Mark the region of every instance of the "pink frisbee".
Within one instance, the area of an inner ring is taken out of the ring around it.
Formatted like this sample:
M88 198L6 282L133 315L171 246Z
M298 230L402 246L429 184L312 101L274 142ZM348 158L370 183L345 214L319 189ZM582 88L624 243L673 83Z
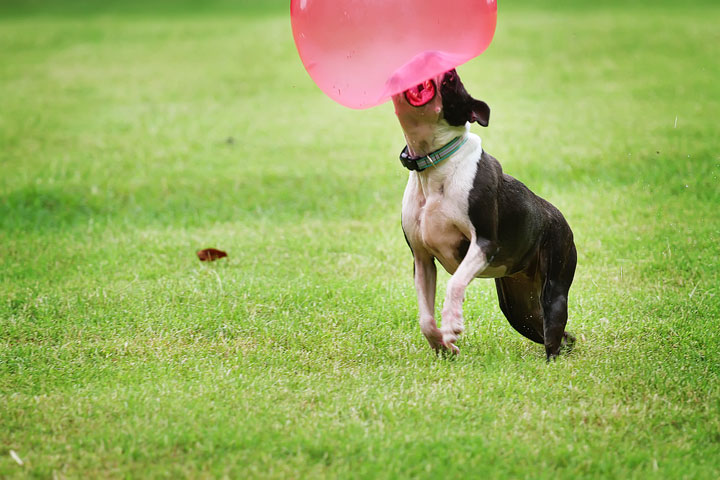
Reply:
M342 105L357 109L368 108L382 103L394 95L466 62L482 53L489 45L495 32L497 13L496 0L291 0L291 20L294 39L303 64L311 77L323 92Z

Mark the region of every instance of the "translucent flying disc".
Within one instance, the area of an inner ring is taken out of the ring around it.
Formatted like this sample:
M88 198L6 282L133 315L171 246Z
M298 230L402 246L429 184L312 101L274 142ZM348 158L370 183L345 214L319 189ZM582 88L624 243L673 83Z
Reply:
M417 85L430 78L456 67L481 54L489 45L494 35L497 15L497 0L291 0L291 19L294 39L303 64L311 77L324 93L340 104L353 108L368 108L384 102L393 95Z

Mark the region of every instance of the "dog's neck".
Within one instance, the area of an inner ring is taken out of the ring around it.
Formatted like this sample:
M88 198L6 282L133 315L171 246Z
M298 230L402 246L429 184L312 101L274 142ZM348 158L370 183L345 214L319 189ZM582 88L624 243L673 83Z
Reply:
M409 153L413 157L423 157L442 148L455 138L464 135L469 129L469 125L457 127L451 126L444 121L440 121L434 124L418 123L413 122L409 125L402 123L409 123L400 121L408 148Z

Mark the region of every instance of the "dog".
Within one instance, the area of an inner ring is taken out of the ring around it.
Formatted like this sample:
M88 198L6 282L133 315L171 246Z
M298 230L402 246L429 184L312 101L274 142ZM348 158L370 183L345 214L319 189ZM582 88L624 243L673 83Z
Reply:
M530 340L544 345L547 361L556 358L563 346L572 347L576 338L565 330L568 314L568 294L574 275L577 259L572 230L558 209L533 193L521 182L504 173L499 162L483 150L480 137L470 132L470 123L488 126L490 110L485 102L471 98L454 68L392 97L396 115L402 128L407 145L400 155L401 163L411 171L402 202L402 229L414 259L414 280L417 296L421 331L435 351L460 353L456 343L464 328L462 308L466 289L473 278L494 278L501 310L513 328ZM435 319L436 260L451 274L441 314L441 328Z

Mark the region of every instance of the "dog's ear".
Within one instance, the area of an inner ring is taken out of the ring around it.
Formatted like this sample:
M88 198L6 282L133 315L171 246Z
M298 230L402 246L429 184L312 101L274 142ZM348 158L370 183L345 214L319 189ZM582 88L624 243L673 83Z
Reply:
M445 72L440 88L443 106L443 114L446 121L453 126L461 126L468 122L472 123L476 122L485 127L489 125L490 108L485 102L472 98L466 90L459 77L455 69Z
M485 102L478 100L473 100L473 104L470 115L469 122L476 122L482 126L487 127L489 123L490 112L490 108Z

